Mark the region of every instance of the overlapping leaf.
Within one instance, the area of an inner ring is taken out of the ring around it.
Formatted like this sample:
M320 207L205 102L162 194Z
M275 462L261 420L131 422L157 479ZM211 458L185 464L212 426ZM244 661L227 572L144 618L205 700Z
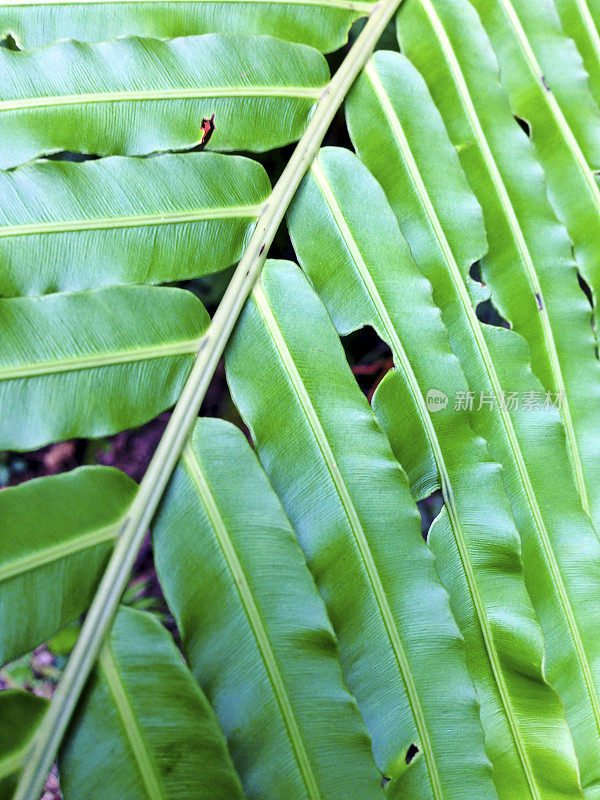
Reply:
M189 292L173 288L129 286L70 293L0 300L0 328L2 335L0 354L0 449L32 450L49 442L76 437L98 437L143 423L175 402L191 367L200 339L208 324L208 315L196 297Z
M600 444L596 418L600 405L600 366L595 356L589 305L580 287L568 237L549 204L545 182L531 144L511 115L506 94L500 86L494 54L473 8L464 0L408 0L398 17L398 33L403 51L420 70L443 117L451 139L457 149L467 177L483 209L490 250L481 260L484 282L492 288L494 302L500 312L527 341L532 352L532 368L552 397L560 396L560 408L576 483L584 508L600 523Z
M555 7L550 0L472 0L491 41L500 64L502 81L508 91L513 112L528 123L538 156L546 174L550 198L573 243L579 267L594 296L596 331L600 330L599 304L600 287L600 192L594 172L600 168L600 112L590 92L588 77L574 42L566 37L561 28Z
M571 475L563 429L556 409L523 402L529 397L542 396L541 386L531 373L527 348L521 338L512 331L480 325L466 288L471 265L485 250L481 213L459 166L457 155L422 79L406 59L397 54L380 52L372 59L348 101L347 110L351 133L360 155L383 186L419 266L432 283L434 296L476 401L473 426L487 439L491 454L503 467L504 481L522 539L526 582L547 639L547 675L564 702L579 760L584 789L593 797L600 782L600 651L596 634L600 620L595 599L600 568L600 541L581 505ZM375 147L368 132L375 123L385 133ZM520 405L506 401L512 396L522 398Z
M438 558L437 566L451 591L452 608L466 639L468 662L479 693L487 745L501 797L553 797L578 796L575 761L560 703L543 678L543 644L524 585L519 542L497 465L491 462L483 442L469 427L468 414L455 408L454 398L466 393L467 386L431 296L431 288L416 266L380 187L357 158L344 150L327 148L318 156L288 218L292 239L304 268L328 307L338 330L344 334L370 324L391 347L397 369L387 375L375 393L373 404L419 497L441 485L445 505L428 538ZM541 727L540 748L532 745ZM432 405L436 397L447 399L438 406Z
M307 44L325 52L333 51L345 44L350 26L356 19L369 13L375 4L372 0L101 0L71 0L67 3L58 3L54 0L4 0L0 5L0 36L10 35L23 47L39 46L57 39L68 38L84 41L101 41L125 34L163 38L173 38L185 35L212 33L267 34L286 40Z
M472 687L465 670L463 650L443 591L424 543L408 484L352 375L330 318L298 268L289 262L268 262L236 329L225 360L232 394L251 431L262 461L296 531L329 612L338 639L346 681L356 697L372 739L375 756L385 776L393 778L395 797L464 798L495 796L482 744ZM294 213L298 231L312 243L320 265L341 277L340 266L327 242L323 218L313 227L298 208ZM400 236L391 211L397 239L373 238L392 281L398 277L390 269ZM336 288L339 298L360 313L341 281ZM418 758L406 768L414 748L418 747ZM312 208L313 197L304 200Z
M346 800L349 791L364 800L381 796L381 776L373 761L368 737L354 702L343 683L334 636L324 608L292 530L278 500L241 432L221 421L206 419L199 421L173 478L153 529L157 569L165 595L181 633L188 662L216 711L248 798L286 797L290 800Z
M573 39L581 56L590 80L590 88L597 104L600 104L600 37L597 25L600 15L600 5L597 0L553 0L560 18L563 29L568 36Z
M211 149L261 151L287 144L301 137L311 109L330 77L325 58L313 48L268 37L252 37L209 34L166 41L128 37L97 44L63 41L47 47L19 52L0 48L0 168L14 167L41 155L68 150L103 155L144 155L155 151L188 148L202 142L201 120L215 115L215 130L210 141Z
M59 758L61 790L65 800L87 800L91 798L114 797L120 800L243 800L243 793L213 711L182 660L179 651L168 633L153 616L123 606L119 611L73 721Z
M66 474L38 479L0 492L0 647L0 665L37 647L87 610L111 549L122 525L123 517L134 496L136 484L119 471L103 467L84 467Z
M271 187L265 171L258 163L246 158L213 153L166 155L150 159L114 157L80 164L44 161L0 174L0 258L1 262L0 295L34 295L93 288L108 284L172 282L221 270L237 261Z

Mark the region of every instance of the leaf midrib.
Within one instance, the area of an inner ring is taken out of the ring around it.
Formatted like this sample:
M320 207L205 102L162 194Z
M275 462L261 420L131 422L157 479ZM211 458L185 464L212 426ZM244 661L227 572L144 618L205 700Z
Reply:
M419 416L424 427L440 472L442 482L449 484L444 461L417 381L401 343L356 242L348 226L325 173L317 157L312 165L311 170L319 186L353 262L385 330L390 344L407 378ZM396 652L395 641L389 630L386 631L405 685L426 761L431 785L434 797L442 799L444 794L437 768L437 764L421 703L409 663L401 648L401 656ZM400 637L394 622L394 627L398 640ZM365 569L369 572L369 565L365 563ZM382 585L380 591L386 596ZM393 621L393 616L390 609L389 614ZM365 548L369 545L365 540Z
M537 800L543 800L540 795L531 764L502 672L491 629L479 591L464 539L450 483L445 484L442 479L442 491L466 576L468 581L476 610L479 618L489 660L511 731L532 796ZM372 84L375 92L389 121L427 214L445 257L454 260L429 198L399 121L388 98L384 87L380 80L372 61L365 67L365 72ZM465 287L461 277L460 283Z
M231 3L249 5L259 4L280 5L293 5L325 7L337 8L368 13L372 11L376 1L368 2L360 0L11 0L11 2L0 2L0 8L24 7L90 5L132 5L137 4L144 5L161 4L159 5L194 4L203 3L219 5L225 3Z
M589 516L590 510L582 462L572 417L569 398L566 388L545 300L529 248L499 169L491 150L472 100L464 75L460 67L449 38L443 25L430 0L420 0L423 6L441 45L443 55L454 78L464 110L468 118L495 189L497 196L506 216L514 243L524 267L532 293L540 298L542 307L537 309L541 323L555 389L563 400L560 411L566 431L567 444L572 461L577 489L585 511Z
M48 375L113 366L120 364L132 363L166 357L172 357L195 354L202 339L201 335L199 338L149 347L140 347L103 354L86 354L75 357L5 366L0 366L0 382L10 380L39 377L43 375Z
M598 62L600 65L600 37L595 23L586 0L574 0L580 13L583 25L587 33L595 55Z
M509 413L500 401L502 391L482 329L473 309L467 289L442 228L398 119L376 72L375 77L381 89L381 94L375 88L385 108L390 108L386 112L405 158L423 206L446 261L491 385L519 474L531 513L540 537L547 563L553 578L571 635L594 715L596 727L600 734L600 703L596 694L592 674L570 603L531 482ZM540 800L528 757L527 762L530 772L525 773L533 782L529 786L535 790L534 796ZM370 78L374 70L370 61L366 71ZM519 741L525 755L524 743Z
M275 697L277 701L297 764L310 800L323 800L321 795L289 696L259 610L254 599L249 583L213 494L203 472L192 445L188 442L182 455L182 461L199 494L232 577L266 671Z
M115 541L124 523L124 517L116 522L78 536L66 542L54 544L37 551L7 561L0 564L0 583L63 559L99 546L106 543Z
M43 107L73 106L117 102L139 102L210 99L219 100L227 98L260 98L264 97L306 99L318 100L324 87L238 85L240 86L221 86L191 87L172 89L167 88L144 90L108 91L104 92L22 98L4 100L0 101L0 112L8 111L10 112Z
M512 27L538 90L546 103L569 149L573 155L579 170L583 177L588 191L596 208L597 212L600 216L600 190L597 185L594 176L572 131L552 91L544 89L544 75L515 10L509 0L498 0L501 7L511 27Z
M426 721L416 686L412 677L411 667L403 647L400 635L366 537L355 506L316 412L259 281L256 285L253 294L268 331L285 369L292 387L300 403L323 458L345 513L382 618L388 638L406 688L423 749L426 753L433 794L436 800L443 800L444 795L438 773Z
M23 223L0 226L0 238L46 234L62 233L135 227L156 226L195 222L214 219L245 218L252 219L258 217L263 204L256 205L192 209L185 211L126 215L111 217L92 217L88 219L60 220L35 223Z
M167 795L162 786L152 758L149 752L143 735L130 702L126 688L122 682L114 655L110 648L110 637L102 647L98 660L98 667L102 672L114 701L142 781L149 800L165 800Z

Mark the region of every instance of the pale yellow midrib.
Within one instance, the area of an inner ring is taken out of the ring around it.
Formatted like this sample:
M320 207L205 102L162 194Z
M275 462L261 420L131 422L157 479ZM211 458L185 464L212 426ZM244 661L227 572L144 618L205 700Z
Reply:
M600 37L595 23L586 0L575 0L577 6L579 10L585 30L588 34L597 61L600 65Z
M361 279L385 330L391 347L407 378L415 404L435 456L440 458L442 464L438 466L441 474L445 472L445 465L416 379L402 345L355 240L348 226L327 178L317 157L313 163L311 169L330 209L343 240L347 247ZM437 763L420 699L408 660L404 652L391 609L389 609L389 618L393 626L392 630L388 629L388 619L382 614L388 635L408 696L427 765L433 796L443 800L444 794L437 767ZM380 591L385 598L385 591L381 585ZM377 572L374 562L371 567ZM365 540L365 548L369 545Z
M216 219L244 218L252 219L257 218L262 208L262 203L256 205L214 208L192 209L185 211L180 211L160 213L126 215L115 217L98 217L87 219L47 221L48 222L15 224L0 227L0 238L7 238L11 237L112 229L135 227L157 226L184 223L188 223Z
M0 367L0 381L37 377L54 374L113 366L120 364L132 363L159 358L194 354L198 349L202 336L196 339L145 348L143 347L103 354L87 354L76 357L30 363L4 367Z
M56 544L46 548L41 553L35 552L4 562L0 567L0 583L63 559L76 554L99 546L109 542L115 541L124 523L124 517L115 523L81 535L65 543Z
M444 499L465 573L478 617L489 660L515 744L532 797L536 800L543 800L539 792L530 760L519 727L502 671L493 636L464 540L451 485L446 473L442 473L441 480ZM446 258L450 255L451 263L454 260L445 237L439 228L439 221L436 216L398 119L371 60L367 65L365 71L374 88L395 135L427 214ZM463 288L464 283L459 275ZM438 239L441 232L442 239Z
M32 108L111 103L112 102L137 102L209 99L219 100L227 98L244 98L249 99L266 97L317 100L325 87L273 86L209 86L172 89L163 88L159 89L131 91L111 91L92 93L22 98L0 101L0 111L18 111Z
M149 800L166 800L167 794L163 789L152 759L137 721L125 687L120 677L118 667L110 646L110 640L106 640L103 645L98 658L98 666L104 676L110 692L113 698L141 779L143 783Z
M421 0L440 43L442 51L457 85L459 96L478 142L500 203L508 220L513 240L523 263L532 292L540 298L542 307L537 309L542 329L555 389L562 399L560 411L566 431L567 442L575 477L576 485L584 509L589 516L590 509L582 462L572 417L569 397L564 380L560 362L544 296L530 252L509 195L489 145L470 95L467 84L447 34L430 0Z
M375 0L368 2L360 0L230 0L11 0L11 2L0 2L0 8L25 7L62 6L113 5L167 5L186 4L193 5L198 3L217 4L229 3L249 5L258 4L292 5L339 8L351 11L363 11L370 14L375 4Z
M182 461L191 479L194 483L205 508L217 540L228 566L266 671L274 694L277 701L296 761L305 786L309 800L323 800L307 752L281 673L259 610L256 604L242 565L230 538L224 521L192 445L188 442L182 454Z
M573 155L595 205L597 212L600 216L600 191L594 177L594 173L590 168L568 123L553 93L545 89L542 82L544 76L526 34L514 9L509 0L498 0L517 37L520 46L537 85L546 101L567 144Z

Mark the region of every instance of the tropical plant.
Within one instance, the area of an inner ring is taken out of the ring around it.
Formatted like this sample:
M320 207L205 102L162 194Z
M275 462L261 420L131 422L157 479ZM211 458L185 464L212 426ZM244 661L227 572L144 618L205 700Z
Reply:
M597 346L600 242L597 150L600 146L600 6L576 0L383 0L376 4L351 0L74 2L0 2L0 159L0 449L23 452L75 437L98 438L140 425L174 405L166 430L140 486L116 469L90 465L0 491L0 662L17 659L86 617L51 702L15 688L0 693L0 797L36 800L56 759L64 798L319 800L386 797L438 800L568 800L600 798L600 479L597 434L600 382ZM147 528L151 527L156 570L182 649L154 615L120 602ZM369 327L391 350L393 364L368 402L352 374L341 339ZM227 421L197 417L202 399L223 353L229 389L252 442ZM212 320L187 282L237 266ZM273 189L261 153L298 142ZM351 149L320 145L343 102ZM296 263L266 257L285 215ZM417 504L439 490L444 505L423 540ZM353 22L369 17L347 52L331 79L325 54L344 46ZM389 22L400 51L374 50Z

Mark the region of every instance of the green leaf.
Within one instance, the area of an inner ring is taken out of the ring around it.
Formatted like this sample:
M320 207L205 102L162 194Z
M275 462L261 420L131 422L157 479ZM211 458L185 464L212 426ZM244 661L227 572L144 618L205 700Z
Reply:
M0 353L0 398L3 411L0 421L0 449L28 450L54 441L77 437L100 437L145 422L175 402L191 367L200 339L208 324L208 315L198 300L189 292L177 289L133 286L108 288L84 292L0 300L0 326L3 332Z
M26 49L64 38L86 41L99 41L125 34L163 38L173 38L184 35L212 33L266 34L290 41L304 43L325 52L336 50L346 43L349 28L355 20L370 13L376 3L371 0L238 0L136 0L130 2L107 0L92 3L87 0L70 0L66 3L58 3L53 0L4 0L0 5L0 36L10 35Z
M338 639L344 676L359 705L373 742L374 755L384 775L397 779L398 797L445 798L495 798L477 714L477 703L465 665L463 645L449 610L449 604L420 533L420 520L405 477L347 365L340 341L326 312L299 269L289 262L268 261L238 324L225 358L231 393L251 431L264 466L290 518L327 606ZM332 264L323 229L305 227L298 225L311 238L323 264ZM420 756L407 767L413 745L417 746Z
M263 151L293 142L301 136L312 108L330 78L325 58L312 48L267 37L247 37L211 34L165 41L129 37L98 44L63 41L51 46L22 52L0 48L0 168L14 167L41 155L67 150L105 155L141 155L161 150L189 148L202 142L201 120L215 114L215 130L210 141L210 149Z
M580 288L570 242L563 226L558 222L549 203L543 174L530 142L512 117L491 46L474 10L465 0L408 0L398 17L398 32L403 51L420 70L443 117L454 146L469 142L471 146L458 151L469 182L482 206L490 247L482 262L483 277L502 316L528 341L532 355L532 368L546 390L561 397L560 409L576 483L584 508L600 523L600 443L598 436L596 414L600 390L600 366L595 356L589 304Z
M554 0L555 7L559 15L562 27L569 38L573 39L581 56L590 80L590 88L597 104L600 104L600 37L596 21L600 19L600 3L596 0Z
M11 800L17 781L19 773L26 757L31 738L43 716L48 705L48 701L29 692L15 689L8 689L0 692L0 800Z
M560 219L564 222L574 246L579 267L593 294L596 331L600 330L600 237L589 234L600 226L600 192L594 172L600 168L600 112L589 89L589 81L580 56L573 42L564 35L552 0L472 0L498 57L503 85L507 88L513 112L529 124L533 142L547 178L549 195Z
M445 505L428 536L441 574L450 592L453 610L467 642L467 660L479 694L486 743L494 768L493 774L501 797L542 798L578 796L578 780L573 748L558 698L544 681L542 637L524 586L519 539L502 484L499 467L491 462L483 441L470 430L468 413L455 407L454 399L469 390L431 297L431 286L418 271L380 187L359 160L345 149L325 148L312 166L289 216L290 231L299 259L328 308L337 329L344 334L370 324L390 346L397 367L382 380L373 399L374 409L391 438L396 455L406 468L418 497L441 487ZM412 91L408 73L401 84ZM388 168L395 163L388 152ZM444 401L433 406L436 395ZM454 187L445 175L449 191Z
M224 269L239 260L261 208L271 191L267 174L258 163L242 157L205 153L169 155L148 159L109 158L81 163L43 161L8 172L0 172L0 257L3 265L0 292L4 296L33 295L92 288L109 284L170 282L199 276Z
M351 135L361 157L382 185L420 268L432 283L434 300L440 306L454 352L458 355L475 401L472 425L487 440L491 456L502 465L504 481L522 539L526 583L545 635L547 651L546 674L563 701L577 751L584 789L591 791L600 779L600 642L596 634L600 620L600 610L596 602L600 557L600 540L583 511L571 475L562 423L555 407L511 405L508 397L543 397L541 384L532 376L526 344L512 331L480 324L466 289L470 267L485 249L481 212L459 166L458 157L422 79L404 57L391 53L377 53L356 85L347 107ZM368 132L375 124L384 133L375 148ZM462 401L450 394L450 402Z
M75 717L59 758L61 789L65 800L81 800L109 798L124 800L242 800L243 794L223 737L209 704L190 674L169 634L152 615L121 606Z
M381 796L381 776L373 763L368 738L355 705L342 680L333 633L324 608L283 510L241 432L223 421L201 419L176 470L153 529L157 570L166 598L179 626L188 662L215 709L249 798L288 798L292 800L334 800L348 797L348 791L364 800Z
M137 487L134 482L118 470L106 467L84 467L61 475L37 479L0 492L0 527L2 531L0 542L0 665L34 649L85 612L89 605Z

